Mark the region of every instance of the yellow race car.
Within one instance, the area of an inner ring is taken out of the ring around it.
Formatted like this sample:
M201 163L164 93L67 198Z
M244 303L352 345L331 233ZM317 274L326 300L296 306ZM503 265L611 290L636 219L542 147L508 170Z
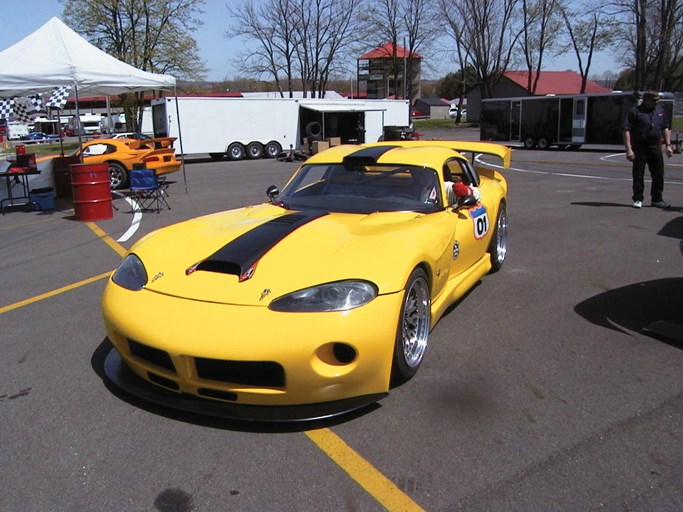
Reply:
M105 360L105 373L115 385L146 400L203 414L258 421L305 420L328 417L369 405L386 395L393 384L410 379L419 368L427 351L430 330L446 310L488 273L499 269L506 258L508 234L507 183L499 171L471 164L463 153L493 155L509 167L510 149L497 144L445 141L403 141L335 147L312 156L296 171L281 192L275 187L268 188L269 202L205 216L160 229L136 243L113 274L103 294L102 307L106 331L114 347ZM465 184L470 193L454 197L455 183Z
M130 138L102 139L95 139L84 143L82 147L75 154L86 164L95 164L106 163L109 169L111 189L117 189L124 188L128 183L128 172L133 169L135 164L143 164L146 168L154 170L157 175L178 171L181 167L181 162L176 157L173 145L175 138L164 137L154 139L150 138L142 140Z

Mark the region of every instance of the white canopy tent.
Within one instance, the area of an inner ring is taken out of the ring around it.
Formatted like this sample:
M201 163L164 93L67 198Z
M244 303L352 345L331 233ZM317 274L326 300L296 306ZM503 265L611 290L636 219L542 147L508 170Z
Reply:
M0 97L23 96L51 91L56 87L66 85L72 86L80 95L85 94L110 96L124 93L156 89L163 90L173 90L176 85L176 79L169 75L151 73L140 70L115 58L91 44L63 23L60 19L53 17L48 22L31 34L12 46L0 52Z
M117 59L94 46L62 22L59 18L53 17L37 30L12 46L0 52L0 97L6 98L34 95L49 92L60 86L71 86L71 97L75 97L77 114L79 116L78 97L85 95L100 95L109 96L148 90L175 90L176 80L173 76L142 71ZM186 170L183 163L183 176Z

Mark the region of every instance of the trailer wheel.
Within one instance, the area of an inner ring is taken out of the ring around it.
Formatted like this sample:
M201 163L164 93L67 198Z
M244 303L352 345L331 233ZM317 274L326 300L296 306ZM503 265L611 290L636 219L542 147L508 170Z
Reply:
M536 144L535 140L531 137L525 137L523 141L524 148L527 149L533 149L536 145Z
M263 154L263 146L258 142L252 142L247 145L246 151L248 158L253 159L258 159L262 158Z
M225 153L209 153L210 158L215 161L219 161L223 159L225 155Z
M275 158L279 155L282 150L281 145L275 141L271 141L265 146L264 153L265 158Z
M230 160L240 160L244 159L245 155L245 149L243 145L239 143L233 143L229 145L227 153Z
M546 150L550 148L549 147L548 139L544 137L540 137L542 138L539 138L537 144L538 148L542 150Z

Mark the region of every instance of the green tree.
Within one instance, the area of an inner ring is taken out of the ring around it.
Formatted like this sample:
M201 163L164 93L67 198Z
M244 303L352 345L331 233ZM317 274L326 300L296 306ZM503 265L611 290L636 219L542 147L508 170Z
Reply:
M64 5L63 18L67 24L99 48L118 59L144 71L171 74L180 79L190 80L202 78L207 70L199 55L199 51L196 41L191 35L202 23L197 17L205 0L61 0ZM128 130L137 130L141 121L142 93L122 95L122 103L126 117Z

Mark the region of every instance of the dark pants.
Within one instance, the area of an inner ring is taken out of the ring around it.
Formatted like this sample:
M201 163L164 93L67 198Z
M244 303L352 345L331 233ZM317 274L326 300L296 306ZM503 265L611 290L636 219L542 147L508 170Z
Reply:
M635 158L632 165L633 187L633 201L643 201L644 197L644 172L646 163L652 179L650 195L652 203L662 201L663 197L664 177L664 162L661 147L658 143L650 146L634 148Z

